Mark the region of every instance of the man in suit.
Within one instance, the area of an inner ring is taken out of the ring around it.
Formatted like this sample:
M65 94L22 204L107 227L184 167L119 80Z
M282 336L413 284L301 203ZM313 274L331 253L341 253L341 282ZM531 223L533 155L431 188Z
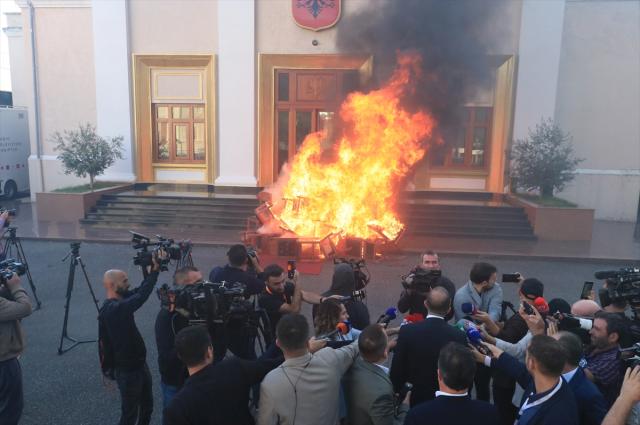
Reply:
M525 389L516 421L517 425L579 425L577 406L573 392L562 377L565 361L567 356L559 342L546 335L537 335L532 337L526 352L526 365L520 362L500 349L490 344L484 344L491 352L492 356L485 356L474 350L476 361L503 371L515 379L518 384Z
M441 425L494 425L499 423L499 416L496 407L487 402L470 399L469 390L473 383L473 379L476 371L476 366L473 354L469 348L458 343L450 342L440 350L437 373L439 389L436 393L436 398L418 405L410 410L406 418L405 425L417 425L427 423L437 423Z
M281 366L267 374L261 385L258 419L258 425L315 425L319 424L334 425L338 422L339 410L340 384L342 376L350 367L358 354L358 344L352 343L339 349L323 348L313 354L309 352L309 326L305 316L298 314L286 314L280 320L276 328L276 344L284 353L285 361Z
M164 410L164 425L253 425L254 420L249 411L249 393L252 386L258 384L268 372L282 362L282 358L277 359L249 361L234 357L213 365L213 351L211 339L205 326L191 326L181 330L175 337L175 345L178 356L186 365L190 376L179 391Z
M588 379L585 374L579 363L583 356L582 344L578 336L570 332L562 331L551 336L558 341L565 351L567 358L564 366L563 377L573 391L577 403L580 422L583 425L597 425L601 424L608 410L604 397L595 384Z
M410 401L410 405L414 406L421 402L433 399L438 388L437 371L437 365L440 349L449 342L458 342L466 345L466 337L464 333L446 323L444 318L451 309L451 298L447 290L441 287L435 287L428 293L425 301L429 314L425 320L421 322L407 325L401 327L392 363L390 375L395 392L399 393L407 381L413 385Z
M406 404L398 405L388 373L388 369L381 364L388 358L388 338L383 328L377 323L366 327L359 336L358 343L360 354L343 379L347 409L347 422L351 425L395 425L402 424L408 408Z

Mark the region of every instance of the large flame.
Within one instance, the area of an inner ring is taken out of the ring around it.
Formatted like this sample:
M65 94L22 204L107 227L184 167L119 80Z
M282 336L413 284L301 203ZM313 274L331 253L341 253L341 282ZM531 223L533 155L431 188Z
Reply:
M423 109L411 113L401 105L402 98L410 92L421 76L421 58L418 54L404 53L398 55L397 67L388 82L381 88L368 93L354 92L347 97L339 111L341 134L332 146L325 148L326 134L320 131L307 136L288 168L288 174L285 169L276 183L270 190L276 198L273 210L276 216L284 226L299 236L322 237L331 232L366 239L395 239L404 228L394 211L397 194L404 178L415 164L423 158L435 124L433 117Z

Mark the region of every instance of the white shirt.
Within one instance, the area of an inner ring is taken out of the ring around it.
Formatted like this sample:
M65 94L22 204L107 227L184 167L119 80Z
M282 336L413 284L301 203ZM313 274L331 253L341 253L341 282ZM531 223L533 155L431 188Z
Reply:
M572 370L563 374L562 376L567 383L570 382L573 377L577 371L578 368L577 367Z
M460 397L464 397L468 396L468 391L460 394L454 394L441 391L436 391L435 393L435 397L441 396Z
M429 314L427 315L425 320L431 318L436 318L444 320L444 318L440 316L431 314Z
M385 366L380 364L376 364L376 366L377 366L384 371L385 374L389 375L389 368Z

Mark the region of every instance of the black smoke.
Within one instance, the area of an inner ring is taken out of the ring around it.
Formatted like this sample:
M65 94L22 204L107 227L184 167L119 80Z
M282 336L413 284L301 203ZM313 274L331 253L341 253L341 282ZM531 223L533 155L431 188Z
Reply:
M492 89L495 69L491 63L489 42L486 32L496 15L495 10L505 4L502 0L367 0L367 6L361 13L343 20L338 27L337 43L340 50L345 53L367 53L373 55L374 77L370 88L374 88L388 78L395 65L397 50L417 50L422 54L425 77L420 83L410 103L425 108L432 113L438 122L440 133L446 141L454 129L459 126L462 107L479 88Z

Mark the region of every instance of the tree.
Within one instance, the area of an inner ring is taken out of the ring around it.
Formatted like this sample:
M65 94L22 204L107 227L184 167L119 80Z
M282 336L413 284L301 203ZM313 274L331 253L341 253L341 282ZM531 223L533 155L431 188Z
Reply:
M512 173L516 186L527 190L538 189L542 197L553 197L554 190L561 191L567 183L574 179L574 173L576 166L584 160L575 158L570 135L564 133L558 125L551 119L543 119L532 131L530 128L528 138L521 140L517 140L513 147L513 165Z
M94 126L88 123L84 125L80 124L78 130L64 131L64 135L57 132L52 136L53 140L56 144L55 151L61 152L57 158L62 162L65 169L65 174L74 174L79 177L84 177L89 176L91 192L93 190L95 177L100 175L118 159L122 159L123 137L120 136L107 140L97 134Z

